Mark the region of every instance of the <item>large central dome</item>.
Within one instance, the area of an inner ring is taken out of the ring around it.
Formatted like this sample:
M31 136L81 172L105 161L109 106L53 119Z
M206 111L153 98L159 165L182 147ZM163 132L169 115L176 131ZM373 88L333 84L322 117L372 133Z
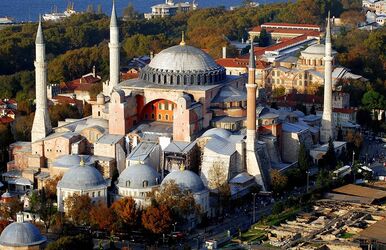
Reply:
M178 45L169 48L162 51L153 58L149 65L144 68L141 73L141 79L157 84L168 85L208 85L217 84L226 79L226 70L215 62L207 53L195 47L184 45Z
M154 58L149 65L150 68L166 70L175 71L190 71L188 70L197 71L204 71L212 69L216 69L220 67L208 54L201 50L197 48L190 46L183 45L185 46L178 45L169 48L162 51L157 55Z

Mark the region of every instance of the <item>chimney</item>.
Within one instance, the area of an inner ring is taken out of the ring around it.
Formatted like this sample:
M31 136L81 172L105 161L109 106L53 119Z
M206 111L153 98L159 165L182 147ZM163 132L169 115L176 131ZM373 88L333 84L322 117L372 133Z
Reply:
M227 47L225 46L223 47L222 48L222 58L227 58Z
M96 78L96 69L95 64L92 69L92 73L94 78Z

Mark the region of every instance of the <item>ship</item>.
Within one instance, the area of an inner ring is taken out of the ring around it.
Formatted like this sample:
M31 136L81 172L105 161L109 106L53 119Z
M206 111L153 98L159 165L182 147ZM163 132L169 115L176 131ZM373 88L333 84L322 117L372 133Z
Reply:
M14 22L14 19L10 17L6 17L8 16L4 17L0 17L0 25L11 24L15 23Z
M69 3L66 10L62 13L59 13L55 7L55 9L52 13L48 14L44 14L42 17L44 21L60 21L72 15L77 13L74 9L74 3Z

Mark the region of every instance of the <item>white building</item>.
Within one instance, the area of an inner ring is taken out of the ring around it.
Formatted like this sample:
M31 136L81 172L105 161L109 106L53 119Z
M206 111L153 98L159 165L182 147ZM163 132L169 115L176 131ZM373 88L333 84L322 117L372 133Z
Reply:
M139 207L144 208L150 205L150 200L148 196L154 189L159 187L160 181L160 176L158 172L151 166L143 164L129 165L119 176L117 185L118 191L118 197L132 197L136 203Z
M193 10L197 8L198 6L195 2L191 3L188 2L180 3L175 4L173 0L165 0L165 3L152 6L152 12L150 13L145 13L144 15L146 19L150 19L158 17L164 17L177 15L178 11L184 12L188 12L189 10Z
M69 197L75 194L80 195L88 195L91 199L92 203L95 204L101 202L107 203L107 189L108 185L106 181L101 174L94 166L90 165L86 165L82 159L78 165L71 168L63 175L62 179L58 182L57 187L57 195L58 211L63 212L67 211L65 204L65 200Z

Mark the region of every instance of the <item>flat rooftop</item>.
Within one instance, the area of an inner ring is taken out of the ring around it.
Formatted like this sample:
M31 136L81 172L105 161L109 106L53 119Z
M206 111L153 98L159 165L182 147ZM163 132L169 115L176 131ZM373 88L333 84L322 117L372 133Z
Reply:
M335 189L334 188L333 192L342 194L368 198L373 199L381 199L386 198L386 191L376 189L352 184L349 184Z
M386 245L386 219L384 219L382 220L377 222L365 229L361 232L359 233L360 237L367 238L372 240L376 240L379 243L385 243Z

